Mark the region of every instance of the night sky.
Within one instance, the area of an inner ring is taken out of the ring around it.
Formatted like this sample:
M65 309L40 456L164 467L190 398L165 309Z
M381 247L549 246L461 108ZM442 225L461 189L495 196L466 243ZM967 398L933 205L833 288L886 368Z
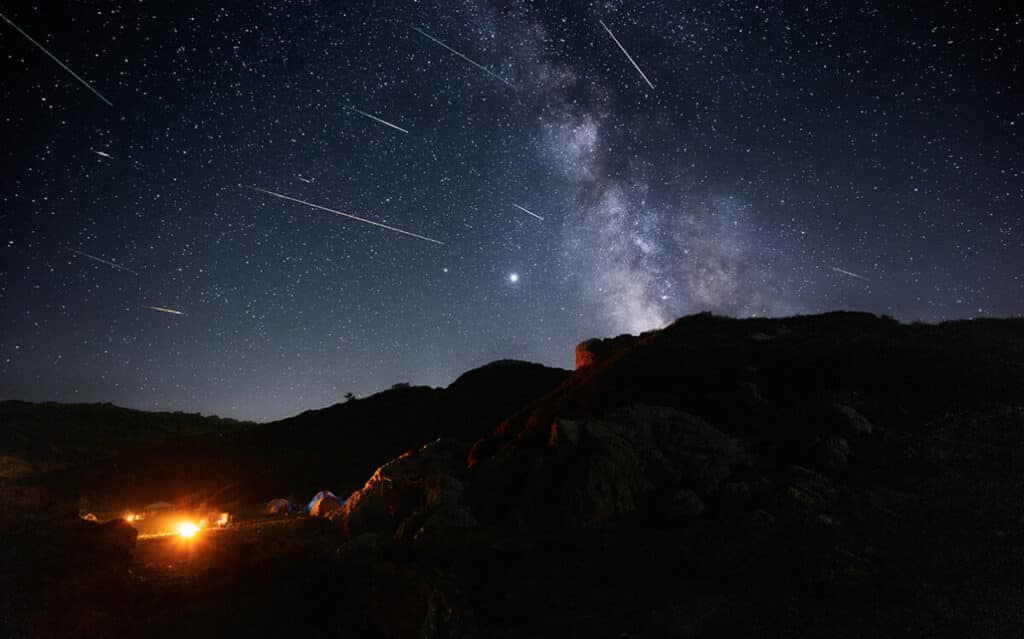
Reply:
M198 411L265 421L402 383L447 385L461 372L496 359L517 358L571 368L575 343L587 338L647 330L703 309L739 317L855 309L922 321L1024 314L1024 10L970 2L699 2L449 2L235 2L221 9L175 2L0 2L0 105L0 399L111 402L146 409ZM11 21L79 76L81 82L16 29ZM279 196L358 216L361 221Z

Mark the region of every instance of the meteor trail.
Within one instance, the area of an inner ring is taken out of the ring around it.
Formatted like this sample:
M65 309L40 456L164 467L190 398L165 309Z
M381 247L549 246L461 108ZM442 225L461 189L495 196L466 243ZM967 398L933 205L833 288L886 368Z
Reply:
M94 153L102 157L109 159L113 159L112 155L104 151L98 150L93 150Z
M403 128L354 107L348 106L349 109L358 113L366 117L392 128L407 134L410 132Z
M522 206L512 202L512 206L538 219L543 221L545 219Z
M175 315L183 316L186 314L183 312L178 310L155 306L146 305L142 305L142 308Z
M282 199L294 202L325 211L329 212L358 221L406 235L444 246L444 242L425 236L364 218L348 213L332 209L292 197L254 186L249 186L250 189L260 192Z
M65 64L8 18L0 13L1 18L42 51L93 93L109 106L113 107L114 105L87 82L79 76Z
M65 247L65 249L80 256L84 257L109 266L115 269L130 273L139 277L139 273L131 269L107 260L70 247Z
M855 278L868 282L872 281L868 278L863 276L840 268L833 266L829 266L833 271Z
M424 31L412 25L411 28L452 53L468 62L477 68L483 71L489 75L505 84L511 88L515 89L516 87L500 76L456 50Z
M599 20L600 24L606 31L641 76L650 88L654 91L654 87L653 85L629 53L619 41L603 21Z

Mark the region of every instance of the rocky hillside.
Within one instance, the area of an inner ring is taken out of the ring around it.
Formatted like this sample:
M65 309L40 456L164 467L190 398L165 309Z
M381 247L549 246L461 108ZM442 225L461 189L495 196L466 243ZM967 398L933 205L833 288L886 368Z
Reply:
M572 374L510 363L474 371L445 391L408 387L241 433L231 447L238 480L331 472L349 478L358 470L357 490L344 506L294 528L280 527L271 544L240 536L217 556L215 570L193 575L174 588L134 578L130 558L105 566L105 586L70 587L67 600L88 613L90 635L251 636L255 633L318 636L466 638L473 637L1001 637L1018 635L1024 620L1024 321L988 320L908 325L862 313L834 313L820 316L737 320L706 315L687 316L661 331L582 343ZM93 548L97 532L74 529L82 549ZM37 582L68 584L67 579L32 573ZM128 533L113 526L102 534L120 540ZM21 544L40 537L24 530Z
M1024 321L981 321L912 326L864 314L836 313L809 317L739 320L702 315L683 318L660 332L580 345L579 368L554 390L507 418L492 436L476 442L471 451L457 442L439 441L384 465L334 518L355 558L371 546L379 561L391 561L401 547L423 582L422 623L442 636L531 636L575 634L590 636L1005 636L1024 622L1018 603L1024 576Z

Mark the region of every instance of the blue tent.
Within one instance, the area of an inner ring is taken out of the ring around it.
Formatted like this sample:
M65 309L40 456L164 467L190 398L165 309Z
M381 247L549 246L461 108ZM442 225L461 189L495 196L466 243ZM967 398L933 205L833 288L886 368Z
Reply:
M314 496L307 506L307 512L312 511L317 504L325 498L329 498L338 499L334 493L330 491L320 491L314 495Z
M328 512L339 507L344 506L347 500L343 500L339 498L331 491L319 491L309 503L307 507L307 512L314 516L322 516L324 513L320 511Z
M277 498L269 501L264 508L264 513L273 516L286 516L295 510L293 505L287 499Z

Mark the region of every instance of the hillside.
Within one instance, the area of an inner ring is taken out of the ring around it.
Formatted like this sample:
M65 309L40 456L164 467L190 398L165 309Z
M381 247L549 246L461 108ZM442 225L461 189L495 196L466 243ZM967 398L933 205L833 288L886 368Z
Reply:
M562 382L568 371L523 362L502 361L467 372L446 388L404 387L306 412L288 419L233 429L208 429L186 437L151 437L149 447L134 447L132 452L37 478L51 499L63 500L65 509L71 498L88 501L95 509L120 511L163 499L184 505L206 504L234 508L258 505L275 496L307 500L316 491L327 487L340 493L357 489L379 463L423 442L442 436L473 440L491 432L504 417ZM166 416L155 413L152 424L146 422L146 413L129 412L146 426L139 426L140 433L164 432ZM63 427L63 433L92 423L72 420ZM87 440L93 430L85 429L76 435ZM116 431L104 430L104 441Z
M124 408L109 404L69 404L2 401L0 405L0 478L26 477L45 470L51 470L109 458L125 453L160 445L175 439L209 433L228 433L248 428L253 424L229 419L177 412L148 412Z
M1016 601L1024 584L1024 321L982 320L911 326L857 312L816 316L739 320L703 315L683 318L659 332L581 343L577 359L581 366L559 386L510 416L461 461L456 443L435 443L382 468L334 519L355 545L375 539L379 561L408 554L431 594L422 601L427 623L436 597L445 601L448 623L498 636L578 635L618 636L1005 636L1024 621Z
M218 483L233 482L239 504L288 485L309 488L323 481L352 494L345 505L318 519L303 517L224 532L187 547L134 541L130 527L117 522L104 526L24 527L12 534L5 574L17 575L23 555L47 562L9 609L32 610L31 592L60 591L49 610L64 610L42 626L53 636L133 634L218 637L262 634L434 638L576 636L601 637L1004 637L1020 631L1024 568L1024 320L984 320L908 325L858 312L739 321L705 314L686 317L659 331L581 343L573 373L507 361L469 372L446 389L402 388L238 432L183 438L115 471L108 463L76 476L83 489L129 495L160 489L179 499L196 501Z

